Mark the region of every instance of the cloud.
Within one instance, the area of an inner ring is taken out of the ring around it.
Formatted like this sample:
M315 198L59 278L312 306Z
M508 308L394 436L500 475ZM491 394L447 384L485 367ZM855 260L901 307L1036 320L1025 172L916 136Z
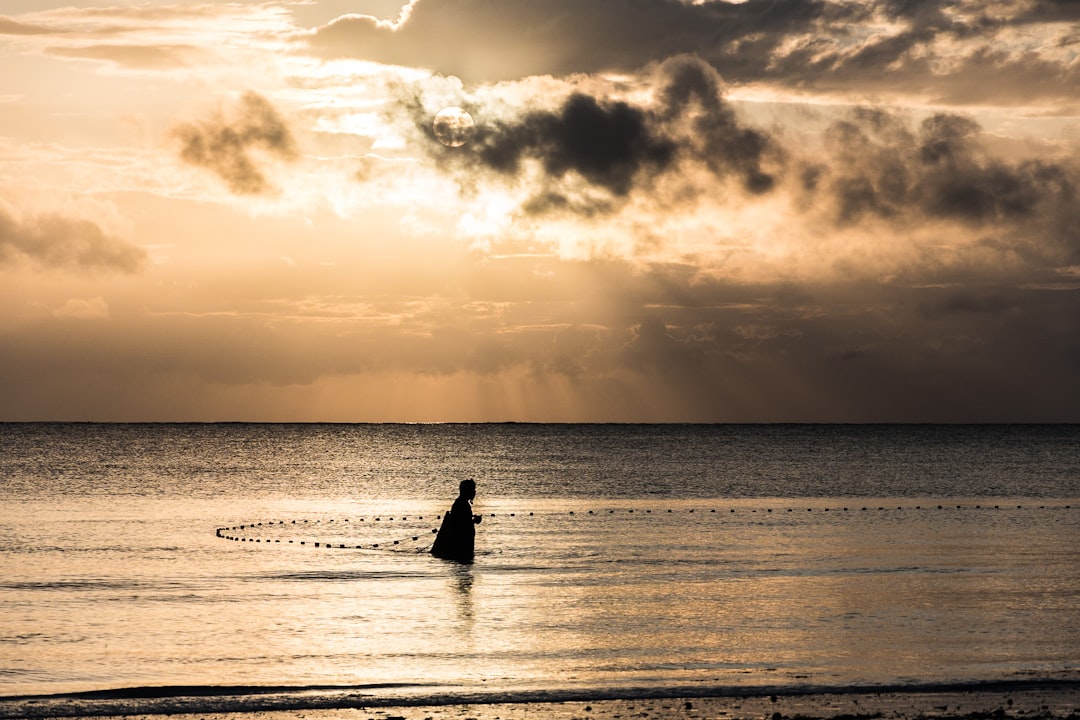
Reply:
M52 311L53 317L61 319L91 320L108 319L110 315L108 304L102 297L98 296L93 298L84 299L76 298L69 299L61 306Z
M915 120L910 113L864 107L830 113L833 120L811 135L790 128L754 126L725 97L725 84L717 71L698 57L682 55L651 65L636 76L617 80L591 79L503 84L494 88L460 89L459 101L478 121L470 143L453 149L439 144L431 128L433 110L447 93L420 83L398 94L418 133L412 140L432 156L437 168L458 182L464 200L483 214L488 190L498 199L506 231L486 231L485 246L502 253L545 248L563 257L609 252L641 262L681 255L702 274L721 273L742 278L889 276L912 284L976 280L980 274L1004 281L1061 283L1080 258L1080 165L1059 147L1012 148L1008 160L994 153L994 139L971 116L939 111Z
M680 375L700 372L708 362L707 355L708 349L706 345L684 338L677 338L671 333L663 320L655 314L650 314L630 329L630 339L622 349L620 361L626 364L629 368L668 375Z
M292 13L289 8L270 3L238 3L223 4L204 3L152 5L143 3L129 6L103 4L99 7L85 6L81 3L62 5L29 13L23 17L33 20L40 24L28 26L51 33L74 37L93 36L118 36L136 34L147 31L158 39L164 35L198 37L217 27L228 26L235 30L251 30L258 24L264 31L268 25L280 29L291 28Z
M1080 6L1071 0L1035 0L1031 2L1019 3L1020 10L1015 19L1018 24L1029 23L1054 22L1080 22Z
M671 166L676 150L675 143L653 130L647 112L625 102L600 100L582 93L574 93L555 111L531 111L511 123L498 123L484 126L476 135L467 152L475 162L496 172L513 175L520 172L522 159L538 159L546 176L559 180L570 172L575 172L589 183L601 187L618 196L628 194L638 176L662 171Z
M773 189L775 178L767 168L782 162L783 151L768 133L742 123L723 96L723 81L711 67L693 56L678 56L651 67L647 74L653 97L632 102L601 91L572 90L554 109L522 108L517 114L487 115L483 104L474 109L483 116L466 145L449 149L440 144L432 131L432 116L415 96L408 101L414 122L442 167L455 173L466 187L477 183L477 176L535 184L523 209L532 214L564 210L588 215L616 211L634 191L651 191L658 177L681 175L689 165L705 172L714 191L716 178L735 177L746 192L759 195Z
M227 312L237 301L233 279L226 294L199 302L221 312L118 313L108 322L79 322L48 316L0 330L0 389L23 402L5 406L6 412L39 417L79 410L84 417L100 417L116 405L107 397L90 399L88 388L115 387L130 401L118 417L160 418L182 406L191 418L288 419L259 413L296 397L310 419L415 419L434 388L462 387L454 399L467 401L475 382L489 384L494 398L529 397L529 403L508 409L484 408L490 418L655 421L1075 421L1080 343L1073 320L1080 311L1080 291L1009 287L1003 283L967 287L909 287L887 282L782 285L737 283L721 277L708 278L674 265L639 266L623 261L562 262L538 259L555 277L537 278L534 265L520 259L477 263L465 272L441 276L424 297L376 296L308 298L320 314L302 316L295 305L273 312ZM424 419L462 419L460 402L447 402ZM161 404L151 400L162 387L178 388L183 397ZM217 405L215 400L245 388L253 394L241 403ZM93 298L64 307L88 315L101 305ZM303 405L326 391L328 382L335 388L330 405ZM536 393L536 388L561 388L560 394ZM390 397L360 391L382 387Z
M38 35L49 34L55 32L49 28L37 25L19 22L7 16L0 16L0 35Z
M42 214L35 217L19 219L0 208L0 265L27 259L40 266L59 269L106 270L131 273L141 268L147 257L143 249L109 236L95 223L88 220L67 217L53 213Z
M817 18L825 4L808 0L784 4L781 12L776 3L753 0L742 5L721 2L693 4L672 0L656 0L646 3L629 0L602 0L586 3L564 0L537 3L526 0L458 0L454 2L413 1L400 23L387 23L368 16L346 15L313 33L309 40L314 50L328 56L352 56L386 63L419 65L472 82L513 79L529 75L632 70L650 62L685 52L701 52L746 33L790 29Z
M954 223L963 233L986 233L974 248L1006 253L1029 267L1067 267L1080 261L1080 211L1076 208L1080 187L1080 168L1071 161L1033 158L1008 163L989 154L981 140L981 126L969 117L946 113L933 114L913 128L901 117L875 109L859 109L826 130L827 155L822 164L805 168L803 179L815 203L823 199L839 225L849 225L870 219L886 221L897 230L944 221Z
M348 55L358 53L371 59L402 64L410 62L471 81L512 79L534 74L563 74L638 67L645 55L635 54L638 61L625 65L617 60L620 50L611 46L619 44L625 31L649 18L658 19L677 4L665 1L636 5L637 12L608 3L572 3L561 0L541 4L520 2L496 3L490 1L439 3L422 0L412 3L409 18L398 27L378 23L371 18L348 15L319 30L312 38L313 47L327 54ZM670 22L654 25L655 38L670 37ZM607 54L616 65L605 67L601 58L591 56L594 50Z
M683 121L689 124L688 150L701 159L716 176L733 173L741 178L745 189L755 194L768 191L773 187L774 179L763 167L769 159L778 159L776 142L765 132L748 126L738 120L733 109L724 99L721 76L696 56L681 56L662 62L657 70L663 84L660 90L660 114L667 123Z
M1037 20L1025 10L1040 3L999 3L988 13L984 3L961 0L954 2L888 2L867 3L861 16L820 16L814 32L792 32L742 40L704 56L730 78L744 82L760 82L795 89L885 97L912 97L935 104L998 104L1009 106L1032 102L1075 107L1076 92L1080 85L1080 71L1065 48L1073 44L1067 24L1048 14ZM994 74L994 83L984 82L988 72Z
M182 145L180 157L188 163L211 170L226 182L233 193L247 195L268 193L273 189L251 156L251 149L261 149L274 158L289 161L298 157L296 145L289 127L269 102L259 94L249 91L242 96L235 119L227 121L220 116L200 123L179 125L174 131Z
M1068 2L1008 2L995 4L992 13L978 0L854 3L818 0L687 3L676 0L597 0L585 3L574 0L456 0L452 2L413 0L398 24L360 15L346 15L306 36L312 50L325 57L355 57L389 64L420 66L473 83L511 80L533 75L614 72L628 72L681 53L698 54L732 82L773 84L802 91L809 89L885 94L908 93L939 101L1015 103L1017 97L1071 103L1080 87L1080 71L1067 50L1075 11ZM988 68L993 68L995 83L981 82ZM1034 49L1031 37L1040 38Z
M861 283L844 286L804 285L797 297L775 286L740 286L720 280L683 279L657 268L657 274L639 275L621 301L624 311L639 313L640 320L610 325L607 332L590 334L586 346L577 349L573 377L617 376L630 371L651 379L697 419L768 420L780 406L784 417L805 420L890 421L927 419L954 421L1051 417L1063 421L1076 413L1070 406L1080 385L1070 367L1080 359L1080 342L1068 321L1080 307L1080 291L1020 289L1002 285L964 290L947 287L904 287L886 283ZM565 364L552 356L548 371L561 373Z
M120 66L135 69L152 69L157 70L184 67L190 64L192 55L201 51L189 45L95 45L69 48L56 47L46 50L49 54L61 57L108 61Z

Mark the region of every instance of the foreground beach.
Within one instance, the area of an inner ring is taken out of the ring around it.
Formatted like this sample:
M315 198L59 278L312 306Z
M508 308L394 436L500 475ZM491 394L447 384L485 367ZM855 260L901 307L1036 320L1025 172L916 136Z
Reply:
M166 715L175 720L696 720L789 720L793 719L854 720L877 718L921 719L1076 720L1080 717L1080 681L1023 681L953 686L926 685L897 688L805 691L789 689L767 694L750 694L750 690L724 695L683 692L668 698L663 691L632 697L593 697L554 693L518 696L484 695L463 696L381 697L361 692L328 695L324 692L303 693L253 688L250 695L215 694L211 687L186 696L162 687L158 698L154 688L109 693L33 698L0 698L0 718L7 720L18 718L124 718L128 720L154 720Z

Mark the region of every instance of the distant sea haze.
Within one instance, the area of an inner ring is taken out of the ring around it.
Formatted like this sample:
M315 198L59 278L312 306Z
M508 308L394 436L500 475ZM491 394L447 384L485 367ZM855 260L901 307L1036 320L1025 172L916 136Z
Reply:
M467 425L53 424L0 424L0 597L0 697L154 686L284 686L333 695L327 688L356 688L382 698L478 692L605 695L620 689L892 686L925 683L1009 682L1020 679L1080 680L1080 425ZM433 531L466 477L477 481L477 557L472 565L442 561L427 554ZM128 710L150 701L128 696Z

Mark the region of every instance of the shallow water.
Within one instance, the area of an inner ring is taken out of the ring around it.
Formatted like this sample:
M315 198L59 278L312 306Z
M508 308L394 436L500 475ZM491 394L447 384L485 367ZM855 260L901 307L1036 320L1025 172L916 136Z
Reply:
M471 691L505 692L706 686L811 686L1080 677L1080 491L1080 427L340 426L199 426L2 425L0 696L156 685L380 686L378 694ZM478 558L471 567L445 562L421 553L462 477L478 480Z

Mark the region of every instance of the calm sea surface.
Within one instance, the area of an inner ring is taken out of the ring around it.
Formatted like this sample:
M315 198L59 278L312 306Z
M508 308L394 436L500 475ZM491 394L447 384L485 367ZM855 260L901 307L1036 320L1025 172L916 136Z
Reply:
M831 686L1080 677L1080 426L198 425L4 424L0 434L0 697L165 685L341 686L379 695L469 692L622 691L635 688ZM477 480L478 557L471 567L436 560L423 552L462 478Z

